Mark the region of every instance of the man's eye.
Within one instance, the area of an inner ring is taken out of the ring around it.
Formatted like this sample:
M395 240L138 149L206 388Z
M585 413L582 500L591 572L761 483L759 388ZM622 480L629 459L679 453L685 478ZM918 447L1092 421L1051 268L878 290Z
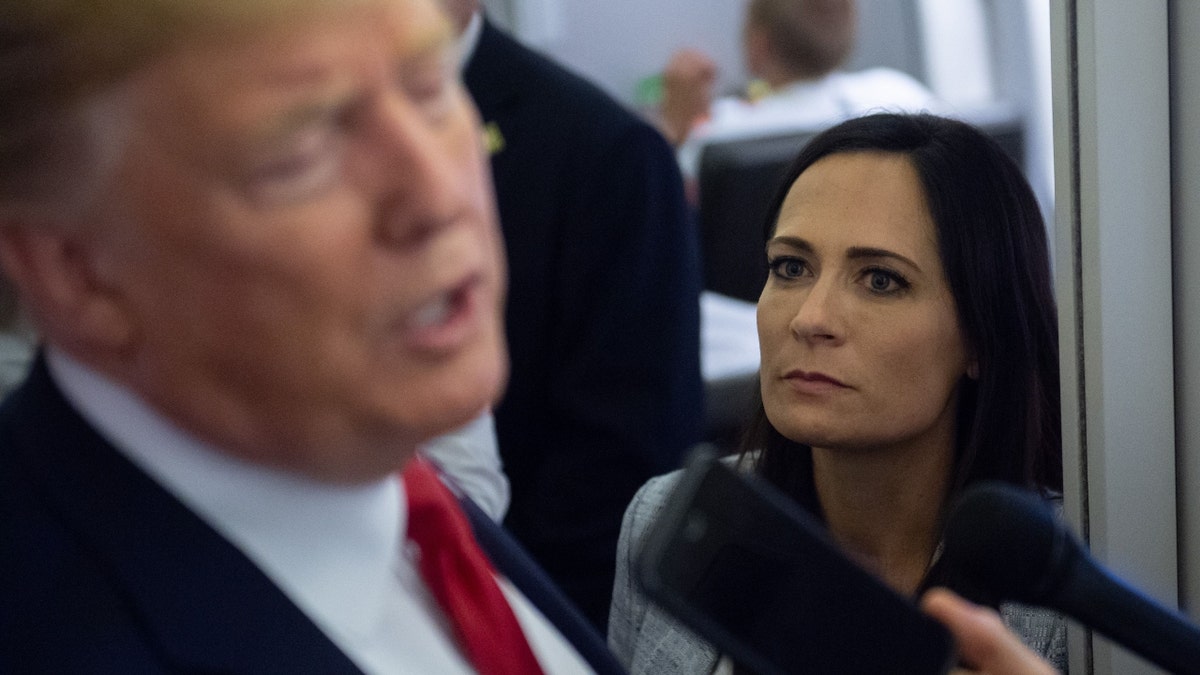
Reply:
M458 81L455 61L447 54L432 59L420 65L404 77L403 88L412 101L433 119L440 119L446 116L453 108Z
M305 132L261 162L251 173L249 185L252 196L266 202L283 202L303 199L316 193L332 182L340 167L340 155L335 133L329 129L316 129Z
M449 88L451 79L441 72L425 73L414 80L408 88L413 99L420 102L424 102L440 98L446 94Z

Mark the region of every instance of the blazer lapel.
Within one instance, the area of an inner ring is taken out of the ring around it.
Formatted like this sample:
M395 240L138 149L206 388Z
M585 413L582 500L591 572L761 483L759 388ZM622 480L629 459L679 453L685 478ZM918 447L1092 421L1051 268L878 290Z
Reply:
M640 672L668 674L675 673L682 675L710 673L716 668L719 655L713 646L686 629L652 605L647 612L640 635L639 646L632 658L631 669Z
M108 444L68 404L48 374L43 359L39 358L29 379L11 402L13 419L24 420L19 431L16 451L61 517L89 546L111 577L111 583L122 590L147 633L177 669L190 671L358 673L358 669L270 580L237 549Z

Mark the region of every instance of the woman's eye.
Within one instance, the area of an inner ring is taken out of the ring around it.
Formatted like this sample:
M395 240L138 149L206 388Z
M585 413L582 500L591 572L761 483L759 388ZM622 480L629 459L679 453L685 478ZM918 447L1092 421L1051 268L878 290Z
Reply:
M894 273L883 270L875 269L866 271L866 282L868 287L872 292L884 294L896 292L907 288L909 284L901 277Z
M787 257L788 258L779 258L770 262L770 267L771 271L775 276L786 279L794 279L803 276L807 273L808 269L807 263L803 259Z

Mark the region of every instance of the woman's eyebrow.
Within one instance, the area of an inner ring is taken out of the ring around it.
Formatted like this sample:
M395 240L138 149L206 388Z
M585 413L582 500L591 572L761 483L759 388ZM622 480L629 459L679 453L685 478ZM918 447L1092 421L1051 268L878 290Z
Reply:
M768 240L766 245L768 249L774 245L784 245L810 254L815 252L813 247L807 240L797 237L784 235L772 237Z
M921 267L911 259L898 253L886 249L871 247L852 247L847 251L846 258L851 259L878 258L887 258L896 260L914 268L918 273L922 271Z
M884 258L898 261L912 268L918 272L923 272L922 268L910 258L890 250L876 247L858 246L847 249L846 258L851 260L872 259ZM771 247L782 245L810 255L816 255L815 249L812 244L805 239L793 236L784 235L770 238L767 243L768 251Z

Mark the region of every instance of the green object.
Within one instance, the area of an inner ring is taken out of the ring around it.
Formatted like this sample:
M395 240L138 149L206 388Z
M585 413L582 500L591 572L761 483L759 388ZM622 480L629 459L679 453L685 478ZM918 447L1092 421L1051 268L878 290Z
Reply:
M657 73L643 78L638 81L636 86L635 101L638 106L644 108L649 108L656 107L661 103L663 96L663 79L661 73Z
M752 102L756 102L772 93L772 88L766 81L759 79L754 79L747 84L746 91L746 98Z

